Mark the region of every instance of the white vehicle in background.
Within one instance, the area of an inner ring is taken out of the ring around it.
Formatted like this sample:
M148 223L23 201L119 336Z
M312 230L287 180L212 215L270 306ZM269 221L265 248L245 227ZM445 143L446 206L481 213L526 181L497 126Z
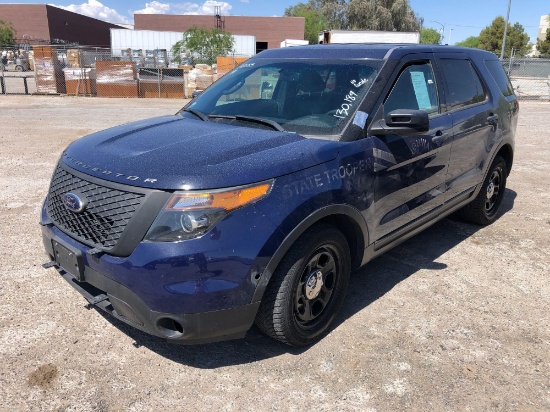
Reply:
M288 39L284 39L280 44L280 48L287 47L302 46L310 44L308 40Z
M364 31L342 30L326 30L319 33L319 43L324 44L339 43L337 44L354 43L388 43L411 44L420 44L420 33L418 32L377 31Z

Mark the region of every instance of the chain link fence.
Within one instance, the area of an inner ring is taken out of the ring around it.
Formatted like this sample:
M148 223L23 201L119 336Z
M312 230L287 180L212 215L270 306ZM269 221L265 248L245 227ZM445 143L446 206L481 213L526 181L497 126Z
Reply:
M168 50L161 49L151 50L115 50L93 47L58 45L18 48L0 46L1 59L0 64L0 94L63 94L79 96L153 98L173 98L177 99L190 98L195 90L204 90L221 76L248 59L239 56L239 50L228 56L220 55L209 64L193 64L193 58L186 56L175 56ZM514 58L501 61L510 78L519 99L550 100L550 59L522 58Z
M193 64L193 58L179 55L175 56L169 51L164 49L150 50L115 50L92 47L48 46L33 46L32 50L6 49L0 48L2 59L0 66L0 94L62 94L78 96L151 98L170 98L179 99L190 98L196 90L203 90L223 75L248 59L248 57L239 57L239 51L235 51L229 56L221 55L212 60L211 64Z
M528 58L513 58L503 60L502 63L505 70L508 74L517 96L520 99L550 100L550 59Z

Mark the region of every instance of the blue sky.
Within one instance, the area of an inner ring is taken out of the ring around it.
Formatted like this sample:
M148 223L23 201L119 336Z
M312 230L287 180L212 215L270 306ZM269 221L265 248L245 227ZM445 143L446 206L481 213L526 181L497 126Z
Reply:
M286 8L299 2L296 0L229 0L225 1L199 0L191 0L176 2L168 0L151 1L147 2L138 0L55 0L51 4L107 21L133 23L133 12L150 13L191 14L213 14L214 6L219 5L222 9L222 14L229 15L268 16L282 16ZM508 0L409 0L414 11L424 19L425 27L431 27L440 30L445 26L444 42L453 44L469 36L476 35L498 15L506 16ZM511 24L518 22L523 25L532 42L536 41L540 17L550 13L550 0L512 0L510 15ZM40 3L35 0L19 0L18 3ZM12 1L0 1L0 3L7 3Z

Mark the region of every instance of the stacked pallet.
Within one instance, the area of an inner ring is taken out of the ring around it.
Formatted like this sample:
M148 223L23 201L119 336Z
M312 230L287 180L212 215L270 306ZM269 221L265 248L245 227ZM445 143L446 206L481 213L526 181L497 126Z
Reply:
M74 68L67 68L63 69L65 79L66 91L68 95L97 95L96 80L96 70L93 68L76 67Z
M37 93L46 94L57 94L66 92L64 74L57 55L57 48L50 46L35 46L33 49L35 76L37 89Z
M96 84L98 97L139 97L139 82L137 78L136 62L120 61L96 61Z
M184 81L184 69L168 68L164 68L162 69L140 69L139 76L140 80L139 85L139 97L148 98L172 98L181 99L185 98Z

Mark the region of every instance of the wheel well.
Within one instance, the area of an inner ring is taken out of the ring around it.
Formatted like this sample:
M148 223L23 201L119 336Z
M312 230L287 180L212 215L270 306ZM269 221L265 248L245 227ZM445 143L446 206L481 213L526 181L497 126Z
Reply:
M507 166L507 174L508 176L512 168L513 160L513 152L511 146L507 144L501 148L497 154L497 156L501 156L505 161Z
M323 218L315 223L324 223L332 225L342 232L346 238L349 246L352 268L353 271L360 266L363 256L365 246L364 243L364 237L360 227L353 219L345 215L331 215Z

